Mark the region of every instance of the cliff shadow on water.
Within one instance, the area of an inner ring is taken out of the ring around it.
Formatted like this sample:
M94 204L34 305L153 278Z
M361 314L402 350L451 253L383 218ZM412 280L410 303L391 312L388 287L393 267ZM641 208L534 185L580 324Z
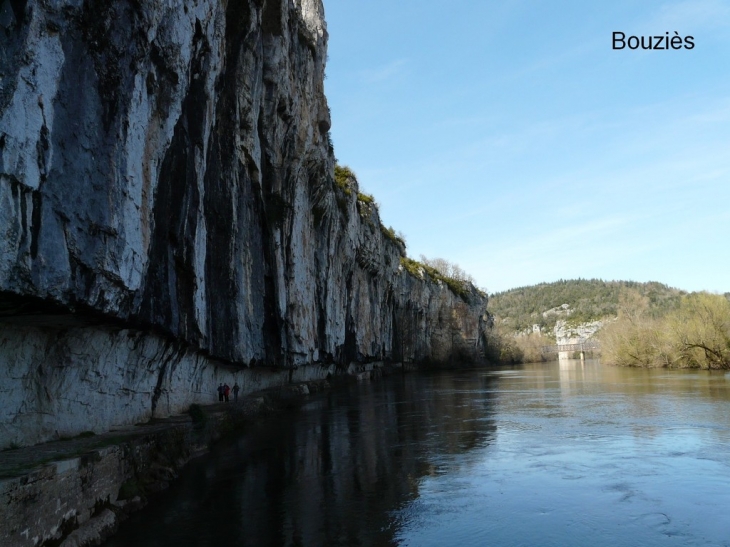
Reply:
M105 546L173 544L183 546L208 542L244 545L396 545L402 522L419 509L417 501L428 478L441 476L464 464L463 454L482 451L496 439L495 406L498 377L485 374L442 373L395 376L381 382L354 384L310 401L302 413L281 416L229 442L219 444L211 454L192 463L182 479L161 496L155 506L131 517Z

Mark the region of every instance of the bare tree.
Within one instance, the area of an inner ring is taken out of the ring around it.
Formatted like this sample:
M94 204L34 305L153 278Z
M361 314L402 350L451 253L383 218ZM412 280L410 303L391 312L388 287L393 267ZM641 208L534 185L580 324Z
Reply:
M473 277L465 272L459 265L442 258L436 258L430 259L420 254L420 260L423 264L436 270L443 276L460 281L471 283L475 283Z

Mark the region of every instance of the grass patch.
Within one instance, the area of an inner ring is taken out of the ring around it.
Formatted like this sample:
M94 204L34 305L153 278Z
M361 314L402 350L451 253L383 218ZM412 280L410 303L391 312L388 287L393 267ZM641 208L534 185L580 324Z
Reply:
M461 297L463 300L468 301L469 292L467 289L466 284L462 281L442 276L442 281L448 286L451 291Z
M385 227L382 223L380 226L381 232L386 238L392 242L398 245L402 245L405 249L406 244L405 239L396 233L393 227Z
M357 200L362 203L366 204L371 205L375 203L375 199L372 195L360 192L358 192L357 196Z
M352 195L351 182L352 181L357 179L353 171L347 166L336 165L334 170L335 174L335 178L334 178L336 186L343 191L348 196Z
M417 261L406 257L401 257L400 262L402 267L410 274L415 277L421 278L425 271L423 265Z

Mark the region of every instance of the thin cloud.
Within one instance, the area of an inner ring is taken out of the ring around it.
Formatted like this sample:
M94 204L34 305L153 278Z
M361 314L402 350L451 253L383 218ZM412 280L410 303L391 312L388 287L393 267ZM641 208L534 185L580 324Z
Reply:
M684 29L695 31L699 29L721 27L730 25L730 2L721 0L686 0L663 6L653 22L657 27L672 31L677 29L681 34Z
M569 247L573 249L585 247L589 241L602 236L606 236L624 228L632 221L623 215L594 220L577 225L566 226L551 230L544 234L533 237L526 243L526 247L530 249L539 248L554 251ZM521 245L513 240L512 247L519 249Z
M370 69L360 71L359 75L363 84L371 84L380 83L391 79L403 73L404 70L408 63L407 59L399 59L382 66Z

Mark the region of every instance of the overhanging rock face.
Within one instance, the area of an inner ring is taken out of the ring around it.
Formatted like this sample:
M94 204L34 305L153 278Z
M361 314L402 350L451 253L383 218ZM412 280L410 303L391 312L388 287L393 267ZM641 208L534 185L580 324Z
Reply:
M330 117L323 89L327 34L320 0L171 1L21 0L0 4L0 359L0 395L10 401L0 417L0 448L142 419L160 411L159 400L174 400L164 412L177 412L192 402L207 402L216 392L205 383L264 367L285 369L314 364L325 374L335 365L364 360L446 360L468 340L477 339L487 300L471 287L466 296L457 296L441 283L409 274L400 267L402 248L382 232L377 210L357 199L356 180L340 186L333 179L334 158L329 139ZM106 386L115 403L106 419L86 427L73 418L75 409ZM171 382L175 370L186 382ZM32 424L43 421L43 435Z

